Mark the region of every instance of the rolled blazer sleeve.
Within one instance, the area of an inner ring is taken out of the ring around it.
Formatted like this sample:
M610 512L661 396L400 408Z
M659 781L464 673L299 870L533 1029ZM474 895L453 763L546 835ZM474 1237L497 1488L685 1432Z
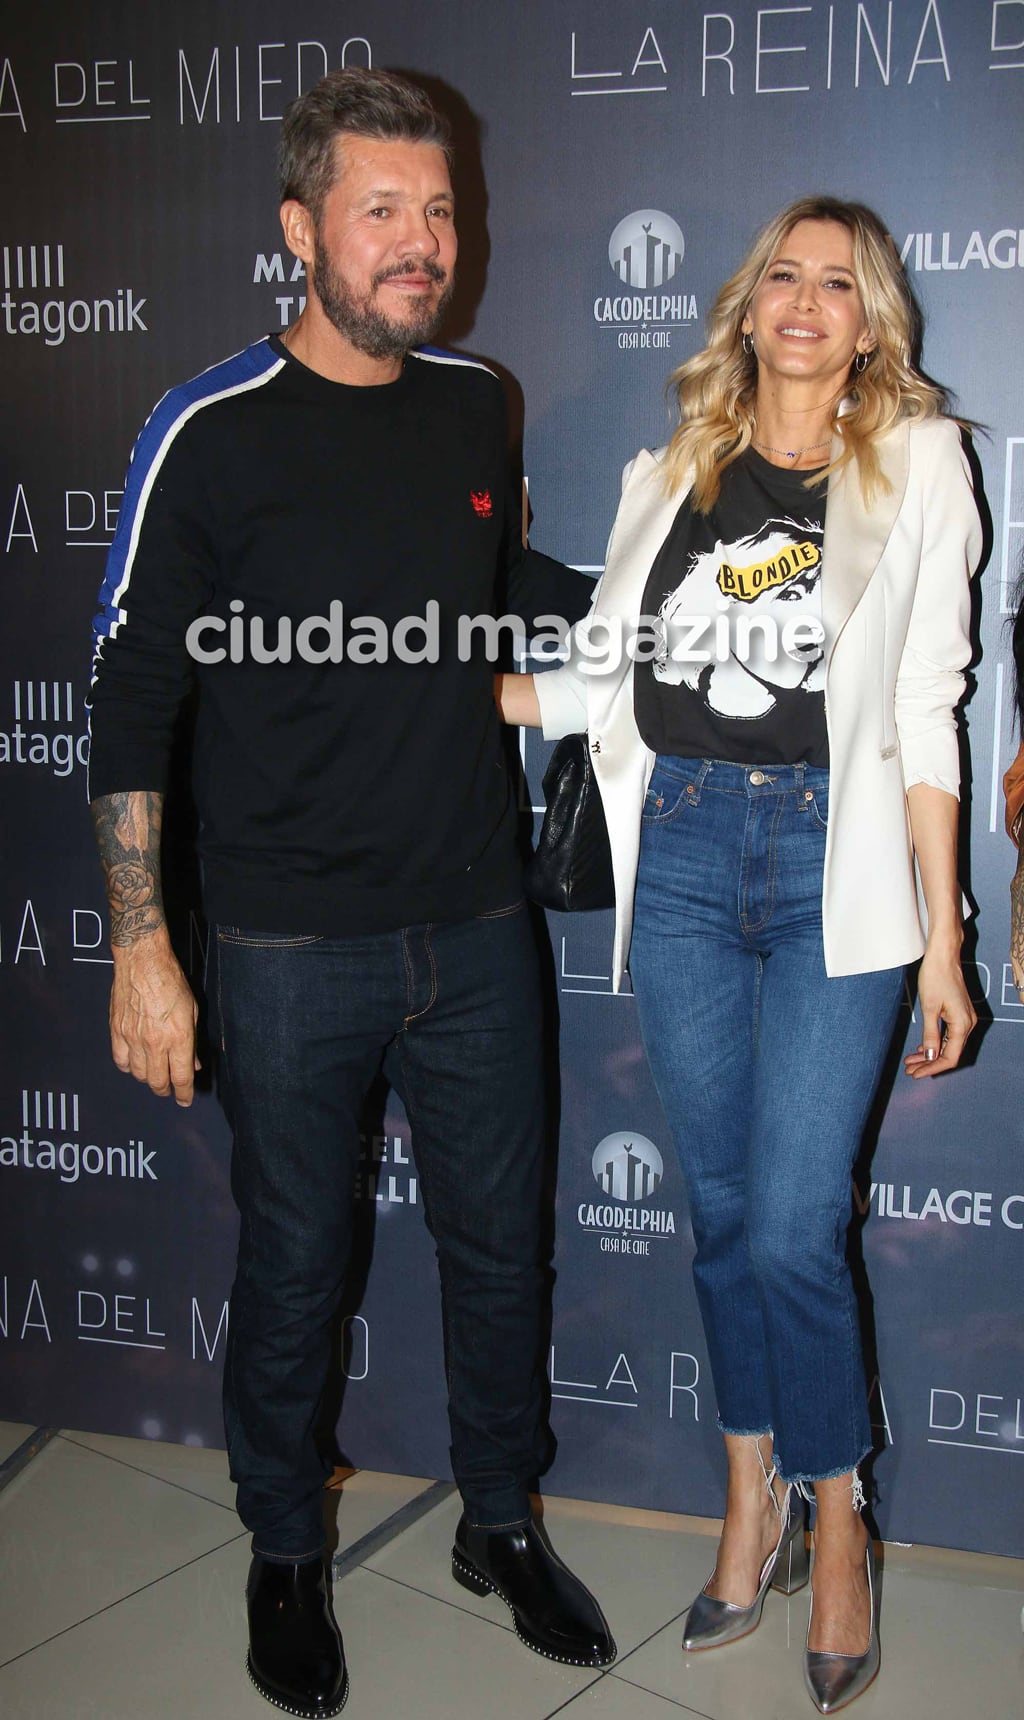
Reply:
M574 664L570 662L557 669L537 674L535 681L535 689L541 713L542 732L546 740L556 740L566 735L585 732L587 728L587 684Z
M978 566L982 548L981 526L958 428L951 420L937 419L927 424L927 435L913 438L914 451L924 462L922 547L915 595L895 688L895 717L906 788L925 782L958 797L960 775L955 710L965 687L964 669L971 657L969 579Z

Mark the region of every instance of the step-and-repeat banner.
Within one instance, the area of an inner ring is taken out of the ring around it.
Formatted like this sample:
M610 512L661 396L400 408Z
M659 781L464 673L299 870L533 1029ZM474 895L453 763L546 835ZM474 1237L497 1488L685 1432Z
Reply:
M0 719L5 859L0 884L0 1416L191 1443L220 1444L219 1392L235 1234L227 1130L210 1087L183 1113L115 1072L108 1055L105 905L85 802L87 639L134 434L162 391L293 318L303 302L303 273L282 246L273 160L283 106L330 67L373 64L419 73L456 116L463 273L448 341L499 364L522 435L536 546L580 567L599 569L625 460L667 434L666 373L698 348L709 302L761 222L792 197L818 189L866 201L886 217L926 316L925 363L975 422L992 533L978 600L978 651L965 713L969 981L985 1025L970 1067L937 1083L891 1079L852 1198L865 1280L878 1525L889 1537L1019 1554L1024 1550L1024 1348L1022 1344L1024 1016L1007 961L1010 848L1002 828L998 780L1015 749L1006 613L1024 545L1024 411L1020 335L1024 320L1024 0L837 0L763 6L752 0L451 0L441 9L402 0L182 0L172 8L20 1L0 36L0 135L5 179L0 314L5 406L2 437ZM720 1512L723 1473L708 1364L690 1280L692 1245L684 1187L639 1045L633 999L610 994L608 916L551 917L550 987L561 1017L562 1073L550 1376L557 1458L546 1485L555 1492L677 1511ZM358 1465L445 1475L447 1436L434 1268L406 1121L391 1100L366 1130L360 1192L360 1262L338 1348L339 1447ZM178 886L183 957L200 984L206 931L184 861ZM531 737L523 756L535 800L547 749ZM829 1076L820 1070L821 1128L829 1128ZM908 997L899 1043L918 1031Z

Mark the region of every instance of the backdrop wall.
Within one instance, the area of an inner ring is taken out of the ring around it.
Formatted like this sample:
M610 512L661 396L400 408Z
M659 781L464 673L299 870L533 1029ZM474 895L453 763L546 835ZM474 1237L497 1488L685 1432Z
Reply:
M0 49L0 137L7 184L0 325L6 392L0 490L4 630L0 643L0 758L4 779L5 862L0 883L0 1358L0 1416L194 1443L220 1444L219 1385L234 1242L226 1127L209 1090L184 1114L116 1073L108 1056L104 899L85 804L87 637L133 436L161 392L296 315L304 286L279 238L272 169L284 104L331 65L374 63L430 77L458 114L465 271L448 339L505 367L514 417L525 411L524 455L538 548L597 570L627 457L666 436L666 372L697 349L709 300L762 220L791 197L817 188L868 201L887 218L926 314L925 365L988 430L979 440L993 545L979 588L978 658L966 712L970 982L986 1025L971 1067L942 1083L893 1081L856 1189L858 1240L874 1297L872 1364L878 1524L889 1537L1022 1554L1024 1442L1022 1059L1024 1017L1006 957L1011 850L1002 829L998 780L1014 750L1005 605L1024 542L1024 422L1018 340L1024 309L1024 202L1021 191L1024 0L840 0L768 7L726 0L719 11L675 0L503 0L429 8L404 0L182 0L173 9L51 1L9 10ZM722 1471L707 1360L689 1277L692 1243L682 1182L641 1054L631 997L610 995L607 915L550 920L563 1064L551 1370L556 1492L703 1514L722 1509ZM406 1122L391 1102L366 1142L361 1217L373 1264L344 1331L342 1447L360 1465L447 1474L439 1314ZM185 886L186 960L199 980L205 932ZM546 748L531 738L523 756L536 799ZM899 1039L917 1031L907 1004Z

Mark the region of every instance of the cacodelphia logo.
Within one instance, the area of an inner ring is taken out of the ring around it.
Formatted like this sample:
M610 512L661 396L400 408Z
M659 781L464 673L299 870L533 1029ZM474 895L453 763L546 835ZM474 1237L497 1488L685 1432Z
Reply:
M609 240L609 261L614 271L625 284L644 291L665 285L674 277L682 261L685 248L684 236L678 224L669 216L661 211L646 209L631 213L618 223Z
M675 1234L675 1216L669 1209L644 1205L662 1184L664 1172L662 1155L655 1143L639 1133L622 1131L605 1136L595 1149L591 1163L594 1179L605 1198L601 1201L580 1202L577 1215L580 1226L586 1230L636 1232L650 1236Z
M646 1137L622 1132L605 1137L596 1148L592 1161L593 1175L602 1191L617 1200L639 1201L647 1198L660 1184L664 1171L663 1160L657 1147Z
M594 300L594 319L600 324L621 329L620 347L670 347L670 329L697 320L696 298L679 290L670 292L665 290L678 275L685 252L684 234L676 221L662 210L640 209L622 218L613 230L608 245L608 262L625 290L615 295L603 294Z

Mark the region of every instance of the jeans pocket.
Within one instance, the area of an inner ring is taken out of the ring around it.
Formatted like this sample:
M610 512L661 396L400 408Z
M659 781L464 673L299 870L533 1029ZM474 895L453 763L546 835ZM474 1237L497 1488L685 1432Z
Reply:
M822 832L826 832L828 825L828 789L818 789L812 793L808 791L809 797L806 803L811 816L811 820L813 827Z
M685 806L691 799L695 785L682 783L677 780L661 778L657 780L653 778L646 791L642 815L642 823L648 825L664 824L677 818Z
M251 930L234 926L217 925L217 942L251 948L282 949L306 947L324 942L324 934L303 934L275 933Z

